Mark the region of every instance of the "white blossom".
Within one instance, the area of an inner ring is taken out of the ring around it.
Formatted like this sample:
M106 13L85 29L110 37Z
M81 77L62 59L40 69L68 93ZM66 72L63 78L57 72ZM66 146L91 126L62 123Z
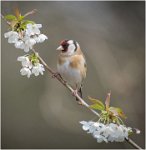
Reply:
M87 131L88 130L92 127L90 126L95 122L90 121L88 122L84 121L79 122L84 125L82 126L83 130Z
M25 45L24 48L24 52L27 52L25 53L29 52L30 48L28 45Z
M123 125L118 125L113 123L107 124L106 125L102 123L98 122L88 121L89 122L85 121L81 121L82 127L84 131L87 131L87 133L91 133L94 138L96 138L98 143L104 142L103 141L107 143L108 142L122 142L126 139L124 138L128 138L128 134L131 129L130 127L127 127Z
M8 38L12 35L14 31L10 31L5 33L4 32L4 37L7 38Z
M32 38L30 38L26 40L25 43L24 47L24 51L27 52L31 49L32 49L33 45L37 44L36 43L36 41Z
M43 65L39 63L37 64L34 66L33 65L32 72L35 76L37 76L40 74L43 75L43 73L45 70Z
M23 55L25 56L19 56L17 59L17 61L20 61L22 66L22 69L20 71L21 75L27 75L28 79L30 76L30 75L34 74L36 76L40 75L39 74L43 75L45 70L43 65L39 63L32 63L31 60L31 56L30 59L28 55Z
M134 128L136 134L140 134L142 132L138 129Z
M17 61L21 61L21 62L25 61L29 61L29 60L27 56L19 56L17 59Z
M30 78L31 72L29 68L23 67L20 71L21 75L24 76L26 75L29 79Z
M5 39L6 38L8 38L8 43L16 43L18 41L19 37L18 33L14 31L10 31L4 34Z
M42 26L41 24L27 24L26 33L26 35L31 36L31 35L40 34L40 32L39 28L43 27Z
M35 39L37 43L41 43L45 41L45 40L49 38L45 35L44 34L40 34L39 36L35 38Z
M40 29L42 26L42 24L27 24L26 28L23 32L23 36L20 37L18 33L14 31L10 31L5 33L4 36L6 38L8 38L8 43L14 43L14 46L19 49L23 49L26 53L30 51L28 50L31 50L36 43L41 43L45 41L45 40L49 38L46 35L42 34L41 35Z
M32 38L29 39L25 41L26 42L24 43L30 47L32 47L35 43L36 45L36 41Z
M15 44L15 47L20 49L24 49L25 45L23 41L22 40L18 40Z
M30 70L32 68L32 64L28 57L24 56L21 56L17 58L17 61L21 61L22 67L28 67Z

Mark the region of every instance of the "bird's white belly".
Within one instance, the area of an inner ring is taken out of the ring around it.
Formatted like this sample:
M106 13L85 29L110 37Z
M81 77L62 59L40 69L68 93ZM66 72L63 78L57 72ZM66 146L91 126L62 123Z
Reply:
M66 80L75 90L77 85L79 87L81 84L82 80L81 76L80 71L74 68L71 68L69 64L69 61L66 61L65 63L61 65L57 65L57 67L58 71L65 80Z

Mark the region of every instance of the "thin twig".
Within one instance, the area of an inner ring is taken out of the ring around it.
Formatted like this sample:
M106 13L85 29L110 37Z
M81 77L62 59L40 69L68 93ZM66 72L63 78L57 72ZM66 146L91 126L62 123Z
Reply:
M28 12L23 16L26 17L35 13L36 13L37 9L33 9L32 11Z
M2 19L5 20L8 25L12 24L8 21L7 20L7 19L1 14Z
M143 150L140 146L136 144L133 140L129 138L127 140L125 137L125 140L135 148L138 149Z
M38 57L41 62L52 75L54 75L56 72L51 69L46 63L39 55L35 50L36 49L32 49L33 52L38 55ZM89 109L96 115L99 117L100 116L99 113L94 110L88 107L90 106L77 94L78 95L74 95L77 99L81 101L83 105ZM57 80L61 82L64 86L72 92L74 91L71 86L67 84L67 82L63 80L60 76L55 76ZM141 149L142 150L142 148L138 145L131 139L130 138L126 139L125 137L125 140L135 148L137 149Z

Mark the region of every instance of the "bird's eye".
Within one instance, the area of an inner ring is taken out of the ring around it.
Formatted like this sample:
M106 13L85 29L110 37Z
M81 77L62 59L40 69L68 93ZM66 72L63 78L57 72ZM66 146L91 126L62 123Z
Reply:
M68 48L68 43L64 41L60 43L62 44L61 45L63 49L62 52L64 52L62 53L67 52Z
M63 47L67 47L69 45L67 43L63 43L62 45Z
M68 44L69 46L68 41L69 40L63 40L63 42L62 40L60 44L63 48L62 52L66 52L68 49Z

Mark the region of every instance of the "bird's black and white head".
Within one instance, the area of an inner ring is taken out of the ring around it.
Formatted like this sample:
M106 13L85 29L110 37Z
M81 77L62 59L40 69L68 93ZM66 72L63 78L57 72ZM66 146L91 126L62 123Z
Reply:
M80 48L78 43L76 41L72 40L63 40L60 44L60 46L56 49L59 51L61 51L61 55L70 56L75 54L79 49Z

